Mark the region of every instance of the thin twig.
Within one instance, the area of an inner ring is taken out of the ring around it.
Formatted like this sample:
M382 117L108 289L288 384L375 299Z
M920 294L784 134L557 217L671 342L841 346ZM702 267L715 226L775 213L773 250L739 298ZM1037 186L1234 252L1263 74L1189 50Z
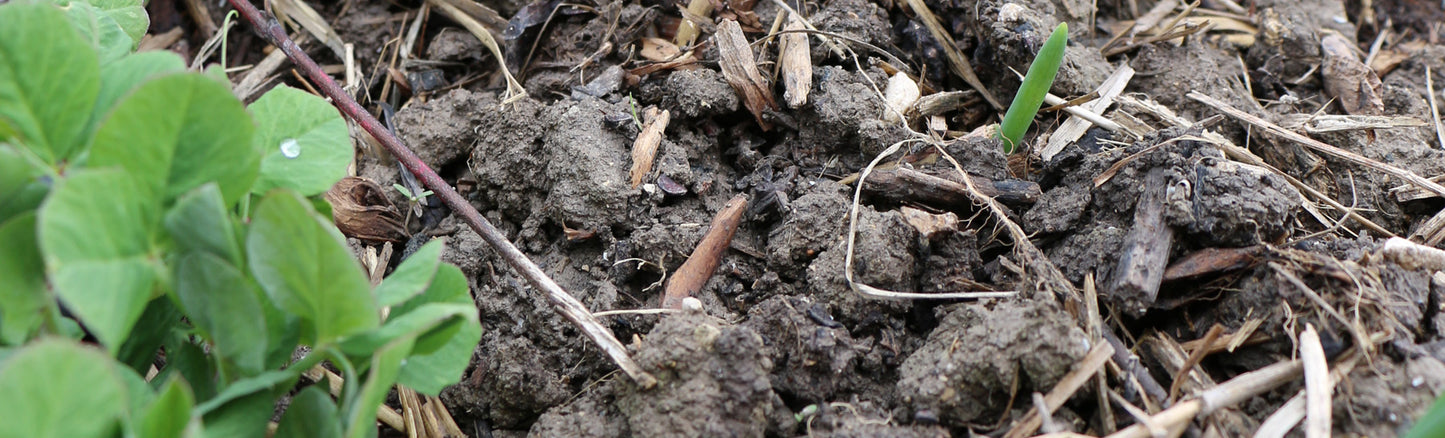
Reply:
M231 4L252 24L254 31L266 41L280 48L303 71L310 77L341 111L374 137L411 172L418 176L425 186L436 194L455 212L514 269L535 288L543 292L554 309L576 326L604 351L610 358L640 386L650 388L656 384L656 379L645 371L630 358L624 347L606 327L602 326L580 302L564 290L514 245L449 184L438 175L350 96L286 35L284 28L272 16L259 10L248 0L230 0Z

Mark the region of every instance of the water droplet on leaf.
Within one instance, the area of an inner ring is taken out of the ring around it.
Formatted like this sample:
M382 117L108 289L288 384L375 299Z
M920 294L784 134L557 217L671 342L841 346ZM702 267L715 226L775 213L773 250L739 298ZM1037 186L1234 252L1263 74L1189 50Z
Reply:
M300 155L301 151L299 143L294 139L289 138L284 140L280 144L280 150L283 156L294 159Z

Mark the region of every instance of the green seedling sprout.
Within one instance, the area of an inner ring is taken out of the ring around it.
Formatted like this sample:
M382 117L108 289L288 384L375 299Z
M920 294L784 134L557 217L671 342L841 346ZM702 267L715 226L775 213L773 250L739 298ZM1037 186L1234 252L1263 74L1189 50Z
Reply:
M422 210L421 206L426 203L426 198L434 193L429 190L424 190L417 194L412 194L410 190L400 184L393 184L393 187L399 192L408 198L411 210L419 218L422 214Z
M1005 154L1011 154L1016 151L1025 133L1030 126L1054 80L1061 64L1067 39L1068 28L1066 23L1061 23L1055 29L1034 59L997 132L997 136L1004 144Z

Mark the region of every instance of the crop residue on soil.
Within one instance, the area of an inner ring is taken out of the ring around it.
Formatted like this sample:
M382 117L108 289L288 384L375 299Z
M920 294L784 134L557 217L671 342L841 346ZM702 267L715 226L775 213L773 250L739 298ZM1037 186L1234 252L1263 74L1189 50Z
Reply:
M664 287L702 239L714 217L735 194L750 198L743 221L698 298L701 311L614 314L600 317L659 384L639 388L459 220L436 205L405 222L412 240L446 236L444 258L467 272L485 329L470 371L441 397L466 432L483 436L1025 436L1056 430L1102 436L1137 423L1129 408L1157 414L1244 373L1296 358L1304 327L1315 327L1332 368L1354 366L1333 391L1333 434L1388 437L1406 431L1445 387L1445 267L1402 261L1381 249L1392 234L1436 245L1443 198L1400 177L1445 175L1445 153L1435 136L1424 78L1428 66L1437 88L1445 83L1445 29L1423 25L1405 4L1442 17L1439 2L1370 2L1265 0L1234 2L1023 0L786 2L823 34L807 34L812 83L804 103L792 109L785 102L773 24L787 22L778 2L716 1L695 48L670 45L685 3L640 1L574 4L483 2L520 27L498 35L508 59L498 60L456 22L432 13L400 62L393 42L416 23L417 3L316 5L345 41L356 43L357 64L382 72L362 93L397 106L395 129L423 160L454 183L507 237L593 312L658 308ZM988 92L1006 104L1049 30L1062 21L1073 31L1052 93L1069 100L1089 93L1126 65L1136 73L1104 113L1120 130L1092 127L1046 160L1038 152L1070 114L1042 112L1024 140L1032 152L1008 157L986 128L1002 113L961 77L949 51L964 57ZM1182 426L1207 437L1251 434L1304 386L1297 377ZM864 183L853 253L854 282L902 292L1017 291L1015 297L978 300L879 300L859 294L845 276L846 240L858 173L881 152L903 143ZM776 105L761 111L728 73L715 34L736 20ZM1102 344L1121 352L1030 430L1020 427L1037 403ZM634 142L651 107L672 115L640 186L630 184ZM892 114L880 94L899 69L912 74L926 103ZM1196 93L1337 148L1357 159L1303 144L1229 116ZM356 173L384 188L401 181L392 159L365 153ZM529 95L504 104L501 64L512 67ZM1345 57L1329 51L1328 37L1346 42ZM957 44L939 43L927 20ZM407 198L386 193L406 216Z

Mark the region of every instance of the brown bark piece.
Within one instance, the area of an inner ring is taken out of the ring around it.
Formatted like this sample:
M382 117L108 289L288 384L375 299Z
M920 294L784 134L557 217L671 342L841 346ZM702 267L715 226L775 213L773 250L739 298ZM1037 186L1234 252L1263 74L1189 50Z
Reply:
M779 60L781 67L784 84L784 98L789 108L798 108L806 103L812 84L812 68L810 50L807 35L800 32L783 34L781 38ZM790 18L785 30L798 31L806 28L798 17L794 16Z
M743 98L745 105L754 116L760 127L765 131L770 131L773 125L764 119L764 113L771 111L776 111L778 107L765 80L757 69L754 56L739 24L732 20L724 20L719 24L715 39L719 53L721 70L726 80Z
M1337 99L1344 110L1351 115L1382 115L1384 111L1382 97L1382 82L1373 70L1361 62L1352 44L1341 35L1332 33L1323 37L1321 41L1324 57L1321 71L1327 93Z
M662 139L665 130L670 121L670 111L666 110L658 111L657 107L649 107L645 112L644 117L647 121L644 127L636 139L632 149L632 165L630 173L631 188L636 188L651 170L656 153Z
M1126 305L1125 310L1136 317L1144 314L1156 298L1168 260L1169 251L1175 231L1165 222L1166 190L1171 184L1168 170L1157 168L1147 174L1144 184L1145 188L1135 208L1134 224L1125 238L1118 264L1105 291Z
M739 194L730 200L714 218L708 231L689 257L668 282L662 300L662 308L680 309L683 299L693 296L701 290L718 266L724 253L727 249L740 223L748 202L747 195Z

